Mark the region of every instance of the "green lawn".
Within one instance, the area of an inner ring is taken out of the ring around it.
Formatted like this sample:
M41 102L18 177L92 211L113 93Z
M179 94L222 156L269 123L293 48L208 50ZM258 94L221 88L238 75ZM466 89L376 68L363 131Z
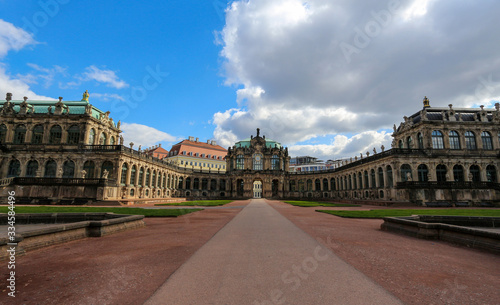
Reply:
M100 212L112 212L116 214L120 214L143 215L147 217L175 217L194 212L202 210L203 209L145 209L141 208L111 207L68 207L46 206L36 207L20 206L15 208L15 213L77 213ZM0 209L0 213L8 213L8 207L3 205Z
M348 218L372 218L395 217L400 216L423 215L432 215L455 216L489 216L500 217L500 209L379 209L381 210L359 211L342 211L320 210L316 210L319 212L331 214L337 216Z
M361 205L350 204L330 203L325 202L305 201L284 201L284 202L295 206L306 207L315 207L319 206L328 207L358 207Z
M155 206L219 206L227 204L233 201L234 200L200 200L198 201L190 201L175 203L173 203L155 204Z

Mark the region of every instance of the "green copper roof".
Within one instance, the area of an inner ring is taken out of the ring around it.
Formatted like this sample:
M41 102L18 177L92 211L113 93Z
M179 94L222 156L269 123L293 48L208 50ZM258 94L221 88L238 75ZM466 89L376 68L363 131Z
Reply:
M235 147L241 147L245 148L246 147L250 147L251 140L252 139L248 138L241 141L235 143ZM270 139L266 139L266 147L271 148L281 148L281 144L275 141Z
M55 109L55 104L59 101L55 100L40 101L32 100L27 100L28 105L33 106L35 114L48 114L49 107L52 107L52 113ZM63 104L68 107L70 114L85 114L85 107L90 104L86 101L62 101ZM105 113L92 105L92 111L91 116L97 119L100 119L100 116ZM14 103L14 112L19 112L20 108L20 104L24 101L18 100L12 100L11 103ZM68 111L64 108L63 112L65 115Z

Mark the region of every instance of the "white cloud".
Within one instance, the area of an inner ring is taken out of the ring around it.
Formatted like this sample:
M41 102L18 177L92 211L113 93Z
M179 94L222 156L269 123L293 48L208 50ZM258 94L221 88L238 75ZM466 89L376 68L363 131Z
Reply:
M121 130L123 131L124 143L127 147L132 141L136 150L140 144L144 148L152 146L160 142L174 142L180 139L169 134L158 130L152 127L144 125L133 123L122 123L121 126Z
M451 103L458 107L486 104L500 96L500 55L497 51L500 47L496 29L500 27L500 22L495 13L500 10L500 1L486 1L479 5L472 2L464 2L459 5L448 1L419 0L405 1L388 0L383 2L358 0L337 2L321 0L272 0L240 1L233 2L226 12L226 23L218 38L222 45L221 56L224 60L224 68L227 84L242 87L237 92L236 108L216 113L212 121L215 126L214 137L226 146L249 136L258 127L269 137L288 145L321 136L332 138L339 134L363 134L389 128L405 115L410 115L421 109L424 95L430 98L432 106L445 106ZM344 152L325 145L322 151L340 155ZM357 51L347 55L340 46L349 44ZM347 138L351 146L362 141L355 138ZM342 139L336 137L334 143ZM389 136L383 135L386 142Z
M125 81L119 79L115 71L109 70L102 70L95 66L92 65L84 69L87 70L82 74L81 81L88 81L92 80L103 83L107 84L108 87L119 89L125 88L129 86Z
M54 98L39 95L33 92L30 88L29 84L25 80L13 78L12 76L8 74L4 66L0 64L0 98L4 98L8 92L13 94L13 100L22 100L25 95L32 100L54 100Z
M0 19L0 58L2 58L11 50L17 51L29 45L33 45L37 43L34 39L32 35L22 29L15 26L13 24Z
M104 101L111 101L118 100L122 101L126 100L122 96L118 94L102 93L93 93L92 92L91 97L94 98Z

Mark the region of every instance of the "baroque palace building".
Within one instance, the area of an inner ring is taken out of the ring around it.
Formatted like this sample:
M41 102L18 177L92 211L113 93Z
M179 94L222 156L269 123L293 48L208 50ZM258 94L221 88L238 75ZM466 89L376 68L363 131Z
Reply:
M175 197L203 199L216 198L308 198L372 203L393 201L419 204L442 202L466 205L495 204L500 201L499 167L500 163L500 105L496 104L495 109L462 109L430 107L428 98L424 98L424 107L394 127L392 149L382 147L336 163L332 169L310 172L290 172L290 157L287 149L277 142L260 135L259 128L256 135L236 143L226 151L214 142L203 143L190 139L174 145L165 158L166 151L157 156L150 150L134 149L134 143L124 144L119 122L115 123L108 112L101 111L89 103L89 93L85 92L81 101L43 101L13 100L10 93L0 109L0 188L4 194L14 189L18 203L46 204L50 203L83 204L106 200L130 203L141 201L160 201ZM190 145L203 147L205 156L190 156ZM185 162L192 162L193 157L207 166L186 166Z

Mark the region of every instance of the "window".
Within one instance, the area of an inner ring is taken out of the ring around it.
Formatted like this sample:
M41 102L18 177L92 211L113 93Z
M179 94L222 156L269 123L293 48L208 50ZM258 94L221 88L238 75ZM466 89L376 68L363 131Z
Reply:
M412 147L413 149L413 143L412 143L413 141L411 136L407 137L407 148L411 149Z
M470 176L472 182L479 182L481 181L480 174L480 170L478 165L471 165L469 169L470 174L471 178Z
M423 149L424 148L423 139L422 133L418 133L417 137L418 141L418 147L419 149Z
M45 170L44 177L48 178L52 178L56 177L56 173L57 165L55 161L53 160L48 160L45 166Z
M128 166L127 163L124 163L122 166L121 177L120 181L121 185L126 185L127 183L126 179L127 177Z
M463 167L460 165L455 165L453 168L454 181L459 182L463 182L464 180L464 174Z
M403 140L399 140L399 148L402 149L404 148Z
M466 149L471 150L475 150L477 149L476 144L475 135L474 133L470 131L466 131L465 134L465 141Z
M78 144L80 136L80 129L77 125L73 125L68 129L68 133L67 144Z
M244 169L244 156L242 155L237 155L236 162L236 168L237 170L241 170Z
M152 176L152 187L157 187L157 178L156 171L153 171Z
M201 187L200 186L199 178L194 178L193 184L193 188L197 190Z
M107 135L103 132L102 132L99 139L99 145L106 145Z
M384 186L384 175L383 170L380 166L378 169L378 173L379 187L383 188Z
M361 172L358 173L359 189L362 189L363 187L362 180L362 176Z
M258 170L256 171L262 170L262 155L260 154L255 154L253 157L253 170Z
M275 155L273 155L271 159L271 162L272 170L279 170L280 168L280 163L279 156Z
M495 166L491 165L488 165L486 168L486 173L487 181L490 182L497 182L497 175Z
M450 131L449 134L449 139L450 149L452 149L457 150L461 148L460 145L460 139L459 134L455 131Z
M69 160L63 163L63 171L62 178L73 178L75 173L75 164L73 161Z
M370 173L371 175L371 188L375 188L376 186L376 178L375 171L373 168Z
M150 169L147 169L146 173L145 186L148 187L150 186L150 178L151 174Z
M321 190L321 181L318 179L316 179L315 182L315 190Z
M32 134L31 144L42 144L43 140L44 129L43 125L36 125L33 129Z
M482 143L484 151L485 150L491 150L493 149L492 140L491 134L489 132L483 131L481 134Z
M444 149L444 144L442 131L434 130L432 133L432 145L433 149Z
M386 168L387 177L387 181L388 187L392 187L393 185L393 179L392 168L389 164Z
M88 144L89 145L94 145L95 137L95 130L92 128L89 133Z
M131 170L130 180L130 184L133 185L135 185L136 177L136 166L134 165Z
M364 173L364 179L365 179L364 183L364 187L365 189L369 188L369 184L368 173L366 170Z
M104 161L101 167L101 178L104 173L104 171L107 171L108 173L108 177L112 177L113 175L113 171L114 167L112 162L110 161Z
M7 175L7 178L14 177L18 177L20 174L20 161L16 160L12 160L9 164Z
M307 183L307 191L312 191L313 183L312 184L312 179L308 179L306 183Z
M424 164L420 164L417 169L418 179L419 182L427 182L428 180L428 169L426 165Z
M411 166L408 164L403 164L401 167L400 171L401 173L401 181L403 182L407 181L411 181L412 179Z
M15 130L14 137L14 144L23 144L25 141L26 131L26 127L23 125L18 125Z
M138 184L139 186L143 186L143 184L144 170L141 166L139 173L139 177Z
M28 162L26 170L26 177L36 177L36 175L38 168L38 162L34 160L32 160Z
M6 140L7 128L5 124L1 124L3 125L0 125L0 143L5 143ZM500 139L500 135L499 133L499 137Z
M302 179L298 181L298 190L299 192L303 192L305 189L305 184L303 179Z
M329 179L324 178L323 181L323 190L325 191L329 191L328 180Z
M445 165L444 165L441 164L436 167L436 178L438 182L443 182L447 181L447 176L446 178L447 173L447 169Z
M116 144L115 139L115 138L113 135L110 139L110 143L108 144L113 145L115 145Z
M95 163L92 161L85 161L83 169L85 170L86 174L86 178L94 178L95 176Z
M55 125L50 129L49 140L49 144L59 144L61 143L62 133L62 129L59 125Z

